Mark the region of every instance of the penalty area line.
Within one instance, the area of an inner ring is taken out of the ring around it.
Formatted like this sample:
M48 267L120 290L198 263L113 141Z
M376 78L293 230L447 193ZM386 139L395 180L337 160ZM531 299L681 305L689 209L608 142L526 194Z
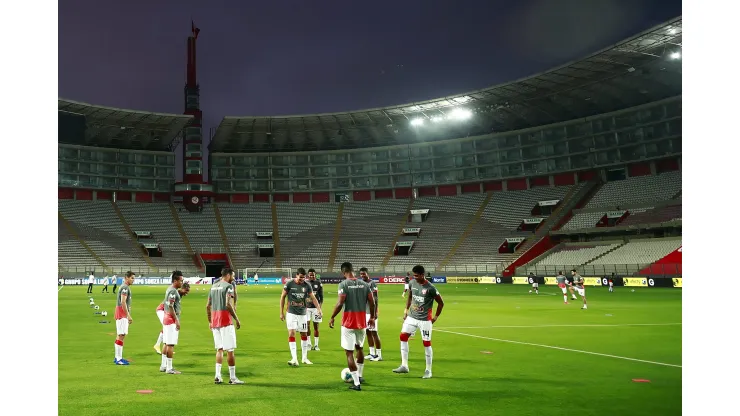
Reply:
M445 327L439 328L439 330L458 329L484 329L507 328L534 328L567 327L619 327L642 326L669 326L682 325L682 323L636 323L632 324L555 324L533 325L512 325L490 326L479 326L457 327Z
M680 365L652 361L644 360L628 357L619 356L608 354L586 351L554 346L510 340L487 337L438 329L436 331L464 336L500 342L508 343L531 346L540 347L558 350L605 357L614 358L631 361L665 366L679 368L683 367Z

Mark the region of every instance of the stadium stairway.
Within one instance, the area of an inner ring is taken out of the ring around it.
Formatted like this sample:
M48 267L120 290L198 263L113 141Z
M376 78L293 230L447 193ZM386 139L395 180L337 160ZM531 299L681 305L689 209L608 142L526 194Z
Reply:
M338 245L341 233L342 226L342 222L344 207L344 202L340 202L337 212L337 217L334 230L332 244L330 251L327 271L330 273L334 271L333 270L337 253Z
M172 216L179 232L188 254L188 256L196 267L198 271L205 272L205 268L203 264L195 253L191 245L183 226L178 214L177 210L173 202L169 202L169 205Z
M80 237L75 230L63 215L59 211L58 216L59 218L65 226L70 234L74 236L79 242L89 253L103 268L109 275L113 273L112 269L107 266L104 262L84 240L80 238Z
M622 247L628 243L628 242L625 241L616 246L609 250L608 250L601 254L580 265L581 267L589 264L593 262Z
M231 251L226 232L223 223L221 215L220 210L217 203L213 202L214 213L219 231L226 253L226 254L229 259L230 267L234 268L235 266L231 260Z
M468 224L464 232L460 235L458 239L448 252L447 254L437 266L437 270L442 270L453 257L459 248L466 240L480 220L482 215L492 198L494 192L489 191L471 220Z
M152 270L156 273L159 273L159 269L153 262L149 256L144 252L142 247L139 246L136 234L134 232L126 220L116 202L112 200L111 203L114 210L121 224L130 237L135 250L141 254L144 260L151 270Z
M526 240L519 249L520 255L511 263L505 269L504 275L513 275L518 267L523 266L539 256L555 247L549 236L550 232L565 224L572 216L572 212L576 207L585 205L597 191L600 186L599 182L588 182L572 187L564 197L561 204L557 207L553 213L549 215L539 228L535 231L534 235Z
M396 244L403 235L403 230L407 223L410 212L413 208L415 198L409 198L408 205L404 215L399 222L398 231L394 239L391 243L385 256L381 264L381 269L385 269L390 261L394 254Z
M282 267L281 256L280 242L279 229L278 217L277 206L274 202L271 205L273 236L275 267L280 268Z

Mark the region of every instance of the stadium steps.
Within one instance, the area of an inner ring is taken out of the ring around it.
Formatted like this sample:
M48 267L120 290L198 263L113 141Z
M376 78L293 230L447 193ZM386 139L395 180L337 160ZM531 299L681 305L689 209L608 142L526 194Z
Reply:
M220 210L217 203L213 201L213 205L215 217L221 238L228 258L230 263L230 267L234 268L234 264L230 260L231 256L231 252L230 247L224 225L223 224L221 215Z
M277 210L277 206L274 202L271 205L273 236L275 268L282 268L281 261L280 238L279 233L278 214Z
M398 231L394 239L391 243L389 248L381 263L381 270L385 269L393 256L396 244L403 235L403 229L406 225L410 212L413 208L415 198L409 198L408 206L404 214L399 222Z
M121 224L130 237L132 245L133 245L135 250L141 254L144 260L151 270L155 273L159 273L158 267L156 266L148 255L144 253L143 248L138 244L138 240L136 235L126 220L116 202L112 200L111 203L114 210Z
M576 193L573 200L576 201L575 206L569 208L559 220L557 224L552 229L552 231L557 231L559 230L568 223L575 213L574 211L581 209L586 206L589 202L599 191L603 187L603 182L599 181L589 181L585 188L581 188L580 192Z
M622 242L622 243L611 249L593 258L581 265L582 266L583 266L587 265L612 252L622 247L627 244L629 243L627 242Z
M337 212L337 217L334 230L332 244L329 255L328 266L327 271L332 274L337 253L338 245L341 233L342 226L342 222L344 207L344 202L340 202Z
M173 202L169 202L170 210L174 221L181 236L183 244L184 244L188 254L188 257L192 260L194 265L197 267L198 271L205 272L205 268L202 262L199 261L198 258L193 250L189 240L183 226L179 216L176 208Z
M80 237L72 226L63 215L60 211L58 216L65 226L70 234L74 236L80 243L89 253L104 269L109 274L113 273L112 269L107 266L104 262L92 249L84 240L80 238Z
M453 257L459 248L466 240L480 220L482 215L492 198L494 192L489 191L481 203L478 209L468 224L464 232L460 235L458 239L448 252L447 254L437 266L437 270L443 269Z

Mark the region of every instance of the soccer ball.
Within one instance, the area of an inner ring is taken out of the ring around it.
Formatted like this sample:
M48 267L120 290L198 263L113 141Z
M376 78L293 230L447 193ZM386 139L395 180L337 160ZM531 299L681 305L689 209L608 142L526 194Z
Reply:
M635 292L635 289L632 289L631 292Z
M353 379L350 370L347 368L346 368L341 371L341 378L344 382L348 383L353 382Z
M100 314L103 316L107 316L107 311L104 311Z
M101 309L100 308L99 305L95 305L94 309L97 310Z
M91 296L89 299L92 304L94 301L94 300Z
M92 306L94 305L94 301L91 300L89 304Z

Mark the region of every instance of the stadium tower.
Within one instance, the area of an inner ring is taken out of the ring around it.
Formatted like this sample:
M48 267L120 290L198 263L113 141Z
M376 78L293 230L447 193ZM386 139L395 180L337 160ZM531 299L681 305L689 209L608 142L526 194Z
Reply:
M197 211L201 209L205 198L214 196L213 187L204 181L203 172L203 156L202 147L203 143L202 124L202 114L199 101L199 87L196 74L196 41L200 31L191 20L192 33L187 39L187 55L186 84L184 89L185 107L184 114L193 116L193 121L185 128L183 148L183 181L175 184L175 195L182 198L183 205L190 211Z

